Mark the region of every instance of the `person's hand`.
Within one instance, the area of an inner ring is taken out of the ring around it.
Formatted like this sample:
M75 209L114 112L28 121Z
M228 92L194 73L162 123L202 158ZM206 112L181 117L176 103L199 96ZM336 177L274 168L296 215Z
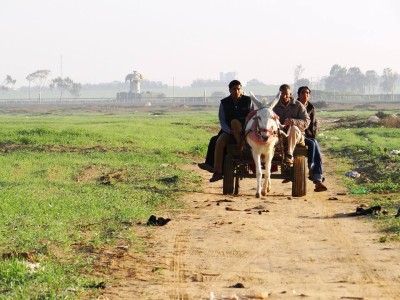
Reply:
M286 127L292 126L294 124L294 120L292 119L287 119L289 118L285 119L284 124Z

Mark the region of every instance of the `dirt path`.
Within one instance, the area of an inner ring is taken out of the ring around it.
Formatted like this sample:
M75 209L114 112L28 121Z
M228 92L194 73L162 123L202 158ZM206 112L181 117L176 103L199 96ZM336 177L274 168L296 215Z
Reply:
M260 199L255 198L255 179L242 180L239 196L222 196L222 182L208 183L209 174L193 165L187 168L204 176L204 193L188 194L183 198L188 208L178 213L162 215L173 219L166 226L160 227L139 226L137 233L146 238L147 253L132 253L110 264L110 272L115 279L110 288L105 289L100 299L265 299L286 299L304 297L311 299L400 299L400 244L378 243L379 235L366 217L342 217L343 213L353 212L358 205L348 196L336 195L346 190L338 186L332 174L326 173L328 192L314 193L312 183L308 182L307 197L291 198L291 183L283 184L277 179L272 179L272 190L269 195ZM230 287L239 283L243 284L244 288ZM325 169L329 171L329 161L325 160ZM334 196L339 200L327 200Z

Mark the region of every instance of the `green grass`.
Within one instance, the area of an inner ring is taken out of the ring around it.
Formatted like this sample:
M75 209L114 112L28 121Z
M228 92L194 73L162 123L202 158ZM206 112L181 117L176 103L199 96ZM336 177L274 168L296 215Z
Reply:
M327 148L329 152L340 158L350 158L352 169L364 175L360 180L364 180L364 182L360 181L352 181L354 184L361 185L368 190L374 192L400 192L400 155L389 154L391 150L399 150L400 146L400 128L370 128L344 129L340 128L333 130L325 131L323 135L320 135L320 141L321 145Z
M367 195L353 195L357 198L364 202L366 201L373 205L379 205L389 213L386 215L382 214L376 218L383 234L381 241L393 240L400 240L400 218L393 218L400 206L400 156L390 152L393 150L400 150L400 128L387 128L377 125L368 125L359 117L347 117L337 124L324 129L318 138L321 145L325 150L335 161L335 171L342 180L343 185L347 186L349 190L356 190L363 189L367 191ZM356 171L362 175L358 179L353 179L343 176L347 171Z
M160 112L156 114L134 114L104 115L98 114L33 116L29 115L3 115L0 121L0 146L3 151L0 156L0 187L2 191L0 195L0 254L6 258L0 261L0 299L67 299L77 297L87 283L97 279L90 276L96 250L104 246L111 246L119 240L129 244L136 243L131 228L137 222L146 222L149 216L157 211L172 210L182 207L177 199L181 194L198 190L200 178L193 174L182 171L178 165L192 162L205 154L210 132L216 132L218 127L215 113L170 113ZM32 273L27 266L26 255L41 267Z
M194 174L183 171L179 165L202 160L205 154L209 138L219 130L216 112L170 112L159 110L152 113L117 114L83 113L72 115L62 114L28 115L2 115L0 119L0 190L0 254L3 258L0 262L0 299L74 299L88 293L96 294L95 290L88 288L103 280L97 276L92 275L99 249L122 243L140 251L140 243L134 234L137 222L145 223L150 215L181 208L182 204L177 200L182 194L197 191L202 180ZM350 188L366 187L371 203L380 203L392 215L399 204L398 158L388 154L391 149L398 149L400 136L399 129L371 128L335 127L325 130L320 142L330 154L337 159L336 170L342 177L345 171L356 169L362 172L370 169L377 170L367 183L344 178L344 183ZM378 218L385 233L383 239L399 235L399 220L383 216ZM33 271L29 263L39 264Z
M376 109L354 110L327 110L319 109L317 113L319 118L347 118L351 117L362 118L366 118L370 116L376 115L379 111L389 114L395 114L399 115L400 113L400 109L398 110L390 110Z

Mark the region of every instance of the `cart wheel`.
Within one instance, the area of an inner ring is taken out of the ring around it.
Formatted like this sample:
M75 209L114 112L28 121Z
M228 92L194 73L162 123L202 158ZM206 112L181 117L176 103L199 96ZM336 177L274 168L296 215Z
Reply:
M307 180L306 173L306 157L303 155L297 155L295 156L294 157L293 170L292 191L292 196L295 197L301 197L306 195L306 184Z
M225 156L224 163L224 168L223 187L223 193L224 195L228 194L232 194L234 190L234 172L233 159L232 155L229 154Z

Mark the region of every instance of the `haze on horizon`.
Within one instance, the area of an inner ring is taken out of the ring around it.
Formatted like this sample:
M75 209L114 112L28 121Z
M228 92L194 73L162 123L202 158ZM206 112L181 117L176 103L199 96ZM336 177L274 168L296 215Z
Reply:
M301 77L318 80L322 76L328 75L332 65L337 64L348 68L359 67L362 71L375 70L380 76L384 68L391 68L396 72L400 72L400 43L398 38L400 31L400 2L393 0L251 0L247 1L223 0L186 1L182 0L86 0L82 1L36 0L4 0L0 13L0 22L3 45L0 60L0 81L10 74L17 81L16 87L27 85L26 76L38 70L47 69L52 71L50 77L67 76L79 83L100 83L124 80L125 76L135 70L141 73L145 79L162 82L169 85L186 86L196 79L219 79L219 72L236 72L243 82L256 79L268 84L293 83L294 69L298 64L306 68Z

